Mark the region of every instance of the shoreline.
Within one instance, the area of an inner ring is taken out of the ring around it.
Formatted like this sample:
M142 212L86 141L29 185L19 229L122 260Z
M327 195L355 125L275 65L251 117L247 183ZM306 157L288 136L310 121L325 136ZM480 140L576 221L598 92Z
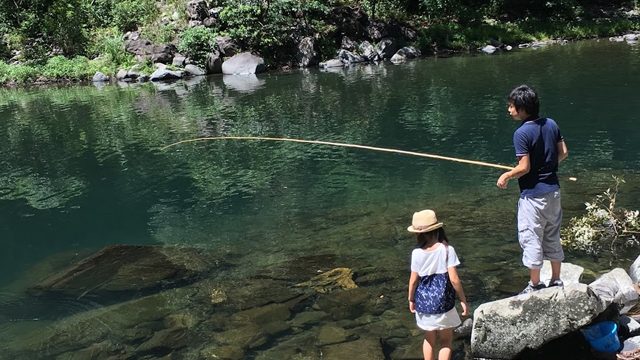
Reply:
M636 46L640 44L640 30L629 30L614 36L574 39L570 40L561 38L544 40L537 40L516 44L505 44L496 42L486 41L485 47L472 49L469 44L467 50L453 49L445 49L426 55L421 54L417 57L409 60L436 58L445 58L465 56L492 55L503 53L509 53L530 48L541 48L554 45L563 45L585 41L596 41L625 42L630 46ZM123 81L116 79L116 72L107 74L109 81L94 81L89 78L79 79L57 78L47 78L40 74L34 82L22 82L11 80L0 84L0 88L11 89L25 89L55 87L61 87L96 84L114 85L121 81L129 84L150 82L155 83L168 83L201 76L224 75L219 73L190 76L186 76L182 78L156 81L147 80L141 81ZM315 65L304 67L281 66L267 69L264 73L291 73L306 69L323 69L323 65ZM368 61L346 64L341 68L355 66L383 63L395 63L387 59L377 61ZM20 66L5 64L9 67ZM628 36L633 40L626 40ZM332 59L324 59L328 61ZM404 61L396 64L404 63Z

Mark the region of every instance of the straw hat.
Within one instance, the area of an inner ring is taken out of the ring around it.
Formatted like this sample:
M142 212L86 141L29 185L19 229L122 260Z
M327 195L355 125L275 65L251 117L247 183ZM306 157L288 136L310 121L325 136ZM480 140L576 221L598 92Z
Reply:
M422 233L431 231L442 227L443 223L438 221L435 212L432 210L422 210L413 214L412 225L407 228L408 232L418 233Z

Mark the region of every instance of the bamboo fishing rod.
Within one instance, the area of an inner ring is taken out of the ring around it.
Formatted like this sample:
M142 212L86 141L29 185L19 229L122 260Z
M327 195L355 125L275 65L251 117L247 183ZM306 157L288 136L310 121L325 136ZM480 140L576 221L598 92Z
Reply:
M375 151L392 153L429 158L462 163L508 170L514 169L513 167L480 161L471 160L445 156L434 154L424 153L387 148L368 146L355 144L335 142L289 138L260 137L248 136L222 136L218 137L205 137L189 139L176 142L165 146L160 149L163 150L180 144L203 141L216 140L246 140L269 141L291 142L324 145L371 150Z

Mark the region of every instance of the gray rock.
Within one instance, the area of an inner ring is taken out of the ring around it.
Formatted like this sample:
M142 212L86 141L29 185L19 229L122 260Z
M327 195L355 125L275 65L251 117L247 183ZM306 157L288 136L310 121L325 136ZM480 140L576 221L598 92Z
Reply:
M190 20L197 20L201 21L208 17L209 13L207 3L203 0L192 0L187 2L186 7L187 15Z
M172 61L172 65L175 66L182 67L184 66L186 61L186 57L182 55L176 53Z
M381 56L380 55L373 45L367 41L363 41L359 46L358 48L359 52L366 60L371 61L377 61L381 60Z
M461 325L454 329L454 338L456 339L465 338L469 338L471 335L473 327L473 321L471 318L467 318L469 319L464 320Z
M128 71L125 69L120 69L116 74L116 79L119 80L123 80L127 78Z
M222 55L226 57L232 57L238 53L238 47L231 37L227 36L216 37L216 43Z
M240 75L255 74L263 72L265 69L264 59L249 52L243 52L245 53L236 54L222 63L222 73L230 75Z
M318 65L322 68L328 68L343 67L345 66L344 62L340 59L332 59L321 63Z
M318 345L322 346L327 345L333 344L342 343L352 338L353 335L348 331L340 327L332 325L325 325L320 328L317 338Z
M341 45L341 49L347 50L350 51L355 51L357 43L349 38L350 37L345 36L342 38Z
M206 75L206 71L193 64L190 64L185 66L185 73L192 76L201 76Z
M208 27L212 27L216 25L218 21L217 18L212 17L208 17L202 21L203 26Z
M213 51L207 55L207 58L205 66L208 74L217 74L222 73L222 65L223 61L218 51Z
M110 77L100 72L96 72L93 77L92 80L92 82L108 82L110 79Z
M635 42L639 40L640 39L640 35L631 33L632 34L627 34L623 35L623 39L628 42Z
M344 63L349 64L365 62L366 60L365 58L359 55L355 54L350 51L343 49L341 50L340 50L338 54L338 58L342 60Z
M640 323L634 319L630 317L625 315L621 315L619 321L620 325L621 325L627 328L630 336L635 336L640 335Z
M497 48L495 46L491 45L487 45L482 48L481 47L481 51L487 54L492 54L497 51Z
M616 268L598 278L593 282L589 286L592 290L599 298L603 307L607 307L613 303L615 303L623 314L636 304L638 299L638 294L633 285L633 281L629 275L621 268Z
M183 78L184 74L182 71L173 71L165 69L156 69L150 76L150 80L153 81L159 81L168 80L179 79Z
M390 61L397 64L405 61L408 59L412 59L417 57L420 56L420 52L416 49L413 47L404 47L400 49L399 49L392 57Z
M315 39L312 37L304 37L298 45L297 50L297 56L296 54L297 62L299 67L307 67L315 65L318 63L317 53L315 50Z
M154 62L167 63L171 63L177 50L174 44L154 44L150 41L142 38L138 38L134 40L125 41L125 49L129 52L135 54L136 60L139 62L144 62L148 60Z
M633 282L636 283L640 283L640 256L637 257L637 258L630 267L629 271L629 275Z
M511 359L527 348L536 349L547 342L576 330L589 323L605 309L602 303L595 293L585 284L574 284L560 288L556 287L540 290L530 294L520 295L480 305L474 312L474 321L471 339L472 356L483 358Z
M389 59L395 54L398 49L398 46L396 40L391 38L386 38L378 42L376 46L376 50L383 59Z
M563 282L565 286L567 285L579 283L583 272L584 272L584 268L580 266L569 263L561 263L561 272L560 277ZM543 283L548 284L551 278L551 265L550 261L546 260L543 262L543 266L540 273L540 278Z

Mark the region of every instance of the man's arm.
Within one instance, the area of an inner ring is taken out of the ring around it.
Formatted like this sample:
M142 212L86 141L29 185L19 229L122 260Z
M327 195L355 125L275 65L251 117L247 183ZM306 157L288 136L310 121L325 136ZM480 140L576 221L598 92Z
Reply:
M518 178L526 174L530 171L530 167L529 154L521 156L520 155L517 166L501 175L497 182L497 186L502 189L506 189L508 181L513 178Z
M562 140L557 143L558 161L559 162L563 161L564 160L568 157L568 149L564 140Z

